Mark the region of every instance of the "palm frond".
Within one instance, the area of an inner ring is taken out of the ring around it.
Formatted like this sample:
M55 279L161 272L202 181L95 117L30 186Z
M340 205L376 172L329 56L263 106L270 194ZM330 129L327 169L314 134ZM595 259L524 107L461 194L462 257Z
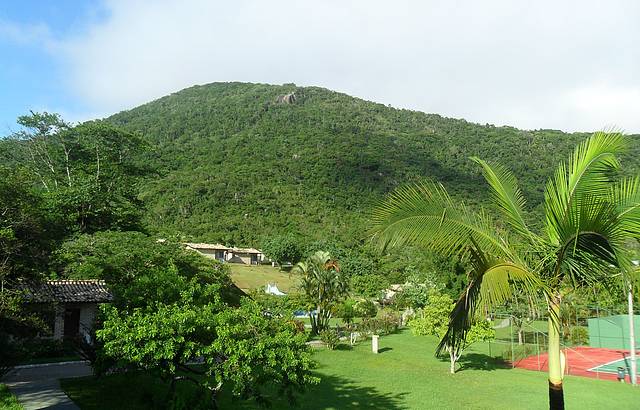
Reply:
M620 215L617 204L604 198L600 195L592 196L582 197L577 206L572 207L571 211L564 220L557 224L556 229L561 242L557 252L558 268L555 273L561 277L567 274L576 286L585 285L590 285L611 274L611 265L627 271L630 267L630 259L626 249L626 243L629 237L627 230L628 224L623 223L623 219Z
M514 262L493 257L474 247L471 251L471 270L469 274L469 282L464 292L456 303L451 313L448 329L437 348L437 355L449 347L457 351L464 345L467 333L477 318L479 312L486 312L511 300L516 292L523 292L527 295L533 297L538 291L546 289L537 273L528 268L522 261Z
M400 187L389 195L372 213L372 237L381 248L411 244L424 247L444 255L453 255L466 251L472 239L481 247L496 255L509 255L511 251L506 234L497 231L491 218L485 212L473 212L462 203L453 201L441 184L431 183L424 183L416 185Z
M515 231L524 236L533 239L535 237L528 227L524 217L526 202L524 197L518 186L516 178L508 169L501 165L497 164L493 164L473 156L471 159L482 166L483 170L483 174L486 180L492 188L492 197L503 212L509 224Z
M640 177L636 176L637 177L625 178L617 182L611 187L610 194L610 201L617 206L620 223L623 224L623 228L628 235L633 238L640 239Z
M548 181L545 191L545 209L547 228L547 232L551 241L557 244L561 243L561 236L558 230L559 225L562 225L572 210L580 206L579 201L588 196L600 196L608 192L612 172L620 166L616 156L626 148L626 142L621 133L611 133L599 132L594 134L576 148L568 164L561 163L552 179Z

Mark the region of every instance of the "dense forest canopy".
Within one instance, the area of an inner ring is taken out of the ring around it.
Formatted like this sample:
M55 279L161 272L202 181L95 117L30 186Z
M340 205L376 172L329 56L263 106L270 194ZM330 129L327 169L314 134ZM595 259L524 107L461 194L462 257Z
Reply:
M296 243L298 257L323 249L340 260L355 293L373 296L392 283L401 283L416 273L435 273L449 293L456 296L464 283L465 265L411 249L397 249L383 256L367 244L370 211L387 192L402 184L423 179L441 181L453 196L474 206L492 206L478 166L469 157L476 156L504 164L514 171L527 198L532 227L541 219L542 187L556 165L588 134L570 134L551 130L523 131L510 127L495 127L385 106L321 88L239 83L216 83L192 87L103 120L72 126L56 115L34 113L20 118L23 130L0 140L0 175L5 188L0 203L5 210L0 239L3 271L17 277L32 273L73 276L59 258L51 258L52 253L59 254L62 242L88 245L100 239L85 236L104 231L140 231L151 238L165 238L175 242L188 240L270 248L288 238ZM626 173L638 173L638 135L630 137L631 147L622 167Z
M265 237L292 232L313 240L331 238L347 245L356 244L366 238L368 211L385 193L400 184L424 178L440 181L456 196L472 204L484 204L488 194L478 166L468 157L490 158L509 167L518 178L531 207L533 221L540 210L543 183L558 164L586 134L544 130L531 131L477 124L414 111L396 109L321 88L239 83L214 83L189 88L111 117L107 121L131 133L140 133L150 148L141 154L140 161L154 170L141 184L140 197L146 205L144 222L149 231L164 235L180 235L199 240L244 245L259 245ZM625 172L637 173L638 136L631 136L631 153L623 159ZM296 98L280 98L291 94Z

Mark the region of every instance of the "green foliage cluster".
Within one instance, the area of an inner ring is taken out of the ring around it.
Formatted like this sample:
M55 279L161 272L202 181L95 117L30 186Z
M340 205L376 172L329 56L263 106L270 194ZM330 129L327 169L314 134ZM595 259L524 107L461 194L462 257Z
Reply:
M295 232L308 239L336 238L340 242L353 245L366 237L367 212L384 194L402 183L428 178L442 182L455 197L473 204L487 203L488 195L478 168L467 158L476 156L511 165L534 212L539 212L543 197L540 183L552 175L553 169L586 134L569 134L552 130L523 131L513 128L477 124L409 110L400 110L317 87L236 83L213 83L189 88L111 117L107 121L131 132L140 132L151 149L141 159L155 171L141 186L141 197L148 206L144 222L153 231L185 234L207 241L218 241L231 244L257 244L261 237ZM637 169L640 144L634 144L634 150L625 158L630 172ZM276 97L293 92L297 98L294 104L279 104Z
M332 329L323 329L319 334L320 339L326 346L330 350L335 350L339 343L340 339L338 334L336 330Z
M357 327L360 332L373 335L373 334L382 335L390 334L397 331L400 325L400 314L393 309L385 308L377 312L376 317L366 317L359 323Z
M445 294L441 294L432 290L428 296L428 304L422 308L417 315L408 322L409 327L415 335L433 335L441 337L445 334L448 328L449 315L454 305L451 297Z
M362 299L355 302L354 307L354 311L357 317L368 318L376 316L377 312L377 308L375 304L371 300L367 299Z
M269 237L268 239L262 242L261 249L268 258L276 262L281 266L285 263L295 264L302 258L303 250L300 239L291 234L279 235Z
M194 383L210 395L203 408L216 408L217 397L222 388L232 392L233 396L244 399L251 398L262 404L269 403L263 389L274 385L293 402L294 393L303 389L305 385L318 381L309 374L312 367L311 353L305 344L306 336L298 332L293 322L265 315L260 305L245 298L239 308L229 308L219 297L218 284L200 285L192 278L182 289L179 300L174 303L157 302L133 309L119 309L114 306L103 306L105 316L104 327L97 332L97 337L104 345L104 354L125 364L159 372L163 378L171 383L167 402L172 403L175 399L175 383L185 381Z
M432 291L441 291L442 286L434 273L428 272L417 272L416 272L408 276L406 281L399 292L395 296L393 302L398 308L410 308L415 309L422 308L428 303L429 295Z
M195 252L186 250L178 243L169 240L160 242L140 232L125 232L103 231L90 235L86 233L64 243L56 253L56 263L60 266L61 276L77 279L98 278L106 281L115 298L114 302L117 306L130 308L144 306L155 301L169 303L180 299L180 293L187 282L194 278L200 283L205 284L215 283L221 286L221 291L226 301L232 304L239 303L240 291L231 283L228 266L214 260L203 258Z
M332 259L329 253L324 251L318 251L305 260L300 262L293 267L292 274L300 275L300 287L303 294L310 320L313 334L317 334L321 331L328 328L334 307L338 304L347 296L348 290L348 282L344 274L340 270L337 260Z
M4 384L0 384L0 408L7 410L23 410L24 408L17 399L11 392L8 387Z

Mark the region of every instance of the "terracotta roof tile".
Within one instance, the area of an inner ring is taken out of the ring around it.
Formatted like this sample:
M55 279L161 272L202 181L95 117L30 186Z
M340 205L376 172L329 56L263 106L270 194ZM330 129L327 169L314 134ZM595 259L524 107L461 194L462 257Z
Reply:
M31 302L39 303L44 302L80 303L85 302L108 302L112 300L112 296L103 280L50 280L37 284L32 284L25 287L27 293L26 298Z

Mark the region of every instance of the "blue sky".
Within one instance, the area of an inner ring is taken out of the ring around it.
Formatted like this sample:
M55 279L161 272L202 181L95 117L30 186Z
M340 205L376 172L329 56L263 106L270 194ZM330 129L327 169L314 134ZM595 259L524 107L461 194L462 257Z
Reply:
M534 2L503 0L394 0L85 0L0 0L0 137L15 129L15 118L31 110L57 112L72 122L104 117L193 85L222 81L238 81L321 86L385 104L495 125L510 125L526 129L550 128L571 131L591 131L611 127L640 133L640 2L633 0L538 0Z
M41 42L44 38L64 38L81 32L100 19L100 4L77 0L22 0L18 1L0 0L0 56L4 56L0 60L0 135L5 135L16 128L15 119L20 115L26 114L31 110L40 111L45 110L59 112L83 112L85 105L71 94L62 67L54 50L50 50Z

